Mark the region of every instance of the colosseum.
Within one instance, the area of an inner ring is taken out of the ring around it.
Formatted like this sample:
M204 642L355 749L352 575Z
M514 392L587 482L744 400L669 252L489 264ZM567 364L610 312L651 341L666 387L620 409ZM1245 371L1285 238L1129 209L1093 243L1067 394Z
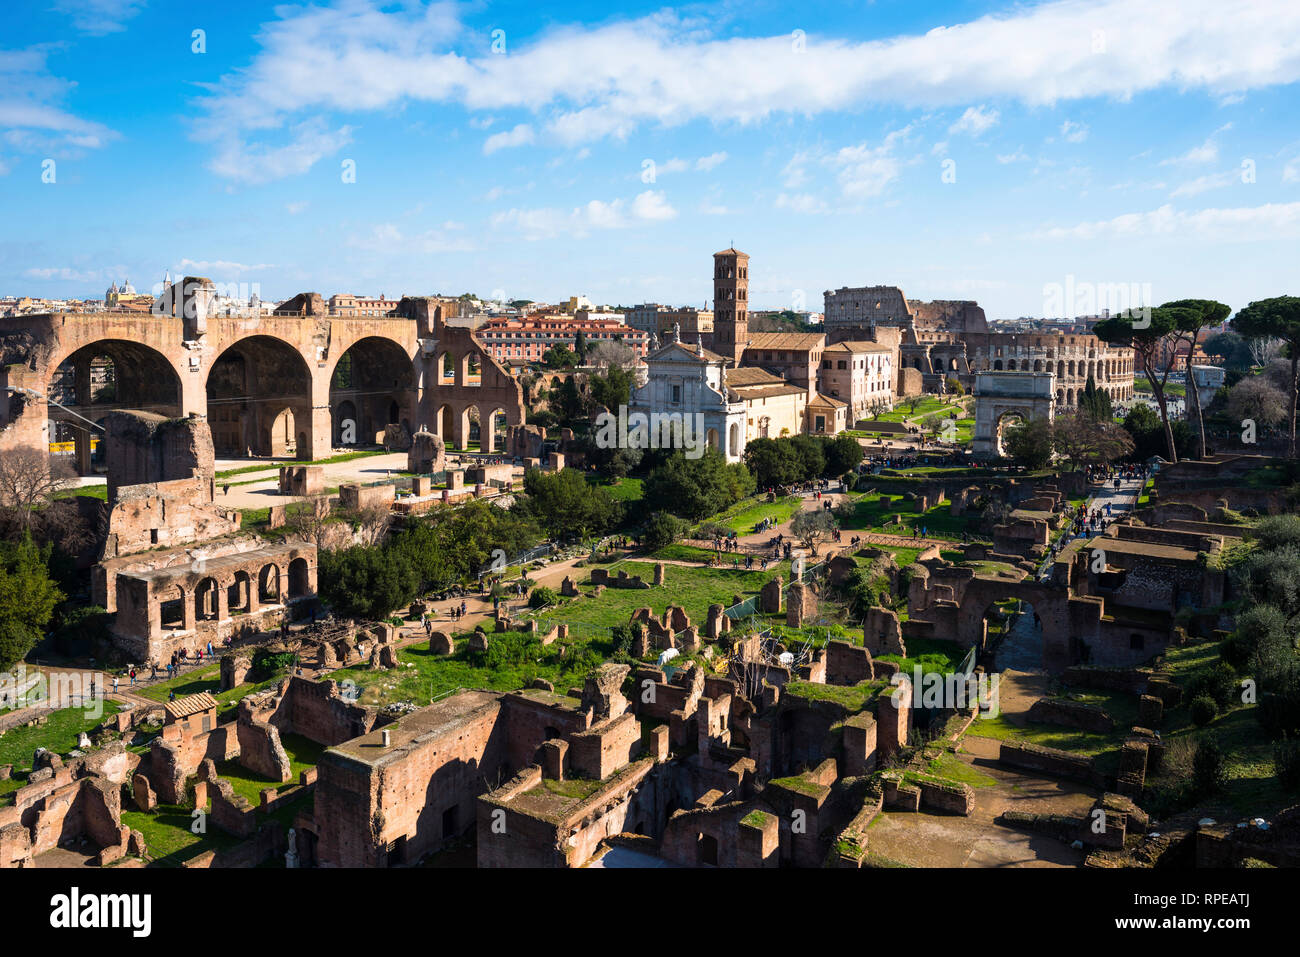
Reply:
M901 289L894 286L842 288L824 293L827 343L863 339L897 343L900 383L907 370L919 370L925 391L938 391L946 378L955 377L969 391L974 385L974 374L981 371L1025 371L1055 374L1056 404L1063 409L1076 406L1089 378L1115 402L1133 398L1133 350L1114 347L1089 334L1037 332L1029 333L999 332L987 322L983 309L972 301L923 301L905 299Z

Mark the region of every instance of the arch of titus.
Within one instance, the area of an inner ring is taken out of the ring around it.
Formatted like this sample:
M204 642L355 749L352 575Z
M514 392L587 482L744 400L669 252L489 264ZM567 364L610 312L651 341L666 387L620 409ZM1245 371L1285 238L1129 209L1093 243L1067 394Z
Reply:
M1026 421L1039 418L1054 419L1056 397L1055 374L1050 372L980 372L975 374L975 421L972 451L976 456L995 457L1001 454L1001 428L1006 418L1015 417Z
M0 335L0 452L22 446L48 447L63 422L76 443L78 471L89 472L91 442L85 418L98 423L114 410L131 409L173 418L200 416L208 419L217 456L292 455L305 461L328 456L334 445L375 443L388 424L400 424L411 434L422 426L455 447L466 447L472 418L478 417L483 450L493 449L493 416L504 413L508 425L523 424L526 411L519 383L480 346L468 328L447 325L438 299L405 298L385 317L330 317L324 299L314 292L293 297L269 316L208 316L213 284L205 279L189 277L166 291L152 314L122 311L24 316L4 321ZM113 368L113 390L96 389L94 374L109 362Z

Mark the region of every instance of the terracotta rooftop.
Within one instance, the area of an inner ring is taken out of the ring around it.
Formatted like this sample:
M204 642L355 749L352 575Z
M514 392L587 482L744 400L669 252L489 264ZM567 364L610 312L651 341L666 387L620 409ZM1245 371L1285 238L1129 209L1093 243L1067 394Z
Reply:
M165 709L170 718L178 719L217 708L219 704L210 693L202 692L185 696L166 703Z
M726 369L725 377L726 385L734 387L760 385L784 384L785 380L780 377L761 368L747 366Z
M800 351L807 351L823 346L825 338L822 333L768 332L758 332L750 335L746 348L761 349L780 349Z

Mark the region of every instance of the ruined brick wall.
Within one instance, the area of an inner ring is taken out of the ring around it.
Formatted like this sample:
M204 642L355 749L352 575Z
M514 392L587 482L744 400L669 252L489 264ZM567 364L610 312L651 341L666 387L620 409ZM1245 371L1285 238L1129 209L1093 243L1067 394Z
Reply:
M327 750L318 766L315 817L319 831L318 856L321 867L375 867L415 861L474 824L476 797L503 774L506 757L506 735L500 698L474 707L444 733L421 736L393 752L393 756L374 764L357 760L338 750Z
M281 743L278 729L273 725L252 717L241 702L239 719L236 723L236 731L240 749L239 762L242 766L272 781L286 782L291 779L290 761Z
M836 640L828 643L826 649L826 684L851 686L875 677L871 654L866 648L854 646L847 642Z
M124 556L159 547L201 542L238 532L241 520L238 511L222 508L213 502L211 477L196 476L176 480L128 486L118 489L115 503L109 509L107 531L109 545L105 554Z
M376 710L345 700L340 694L338 683L331 681L315 681L294 676L289 680L280 706L269 720L282 730L299 734L319 744L332 746L365 734L374 728L377 717Z
M512 773L534 763L538 749L544 741L557 737L568 738L589 728L587 716L559 703L552 703L539 697L530 697L526 692L507 695L503 702L505 732L508 742L505 758Z
M611 720L594 726L588 731L576 734L569 738L569 763L575 775L592 779L603 780L631 761L639 750L641 734L640 725L633 713L627 712Z
M190 478L194 473L210 480L214 473L214 454L211 434L206 419L196 418L170 419L156 414L120 410L112 412L106 417L104 443L108 482L108 501L113 504L121 487Z

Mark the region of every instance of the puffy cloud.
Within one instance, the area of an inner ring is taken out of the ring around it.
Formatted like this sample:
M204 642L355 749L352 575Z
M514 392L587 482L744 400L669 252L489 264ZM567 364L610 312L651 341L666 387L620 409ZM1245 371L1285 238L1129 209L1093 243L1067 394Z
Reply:
M1179 210L1169 203L1151 211L1125 214L1106 220L1080 223L1069 227L1050 227L1034 233L1032 239L1113 239L1127 237L1157 237L1188 238L1219 242L1249 241L1300 238L1300 202L1280 204L1267 204L1255 207L1213 208L1191 212Z
M948 128L951 135L966 134L978 137L998 123L1000 114L998 110L984 107L984 105L968 107L958 120Z
M380 110L410 103L453 103L478 113L520 108L545 118L537 137L572 145L603 137L624 138L642 124L673 126L699 119L750 124L775 114L808 115L878 105L912 108L957 106L1002 99L1038 106L1099 97L1122 99L1153 89L1201 90L1217 97L1300 80L1300 49L1289 40L1300 32L1300 5L1290 0L1258 0L1242 6L1216 0L1057 0L911 35L864 41L809 35L804 53L793 52L789 36L716 38L669 13L596 26L555 28L504 56L490 54L482 37L467 37L451 2L382 8L366 0L345 0L335 7L280 7L280 19L263 26L257 38L260 49L248 66L222 78L204 99L213 140L235 132L242 138L265 136L303 112ZM997 112L971 106L959 121L975 132ZM249 157L277 158L276 147L240 150ZM1103 52L1080 40L1104 32ZM452 52L456 41L471 43L474 52Z

